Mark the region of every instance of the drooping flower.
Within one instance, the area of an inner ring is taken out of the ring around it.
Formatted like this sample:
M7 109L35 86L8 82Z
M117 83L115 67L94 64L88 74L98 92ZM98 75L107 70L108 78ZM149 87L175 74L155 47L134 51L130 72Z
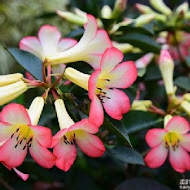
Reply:
M102 109L102 105L107 113L113 118L118 120L122 119L123 114L129 111L130 107L130 102L128 96L122 91L116 88L127 88L133 84L137 77L137 70L135 65L133 61L129 61L120 63L123 59L123 55L120 51L115 48L108 48L104 53L101 62L100 68L93 72L91 76L82 73L71 68L67 68L65 72L65 76L71 81L83 88L89 91L89 98L95 102L97 102L97 106L99 106L99 109Z
M20 166L23 162L26 156L28 148L31 155L36 162L41 166L47 168L51 168L54 164L55 160L55 156L47 149L51 145L52 139L51 130L47 128L40 126L33 125L30 118L28 113L24 106L17 104L13 103L4 107L0 114L0 142L4 142L0 148L0 161L4 164L10 168L14 168ZM38 112L38 108L42 109L40 106L36 108L36 113L42 114ZM38 120L33 118L33 122L34 121Z
M47 56L53 55L52 56L58 52L63 52L74 46L77 42L76 40L69 38L61 38L61 34L57 28L58 27L56 27L49 25L45 25L41 27L38 33L38 37L33 36L29 36L22 38L19 45L20 49L27 51L35 55L41 59L43 62L45 58ZM55 72L62 73L65 67L64 65L60 65L62 66L54 67L52 68L54 73ZM65 62L60 62L63 63Z
M190 152L190 135L188 132L190 131L190 127L188 122L183 118L179 116L176 116L169 120L169 121L164 129L150 129L147 133L145 138L147 143L151 148L150 153L149 151L145 158L145 162L149 168L157 168L161 166L165 161L168 155L169 155L169 160L173 168L178 172L182 173L188 170L190 170L190 157L188 152Z
M93 135L93 134L98 132L98 128L102 123L103 119L102 121L98 121L96 114L92 116L92 114L90 114L91 119L84 119L76 123L71 119L66 110L63 100L59 99L55 101L55 106L58 119L60 128L61 130L54 136L52 141L53 153L57 158L55 165L60 169L66 171L68 171L75 160L77 156L77 152L76 145L77 144L82 151L87 155L91 157L101 157L105 150L105 148L102 142L97 136ZM92 108L95 109L97 108ZM98 111L97 109L96 112Z
M100 66L100 62L102 55L106 49L112 47L112 45L108 35L105 30L99 29L98 28L96 20L92 15L87 15L87 22L85 26L85 31L82 37L78 43L74 46L66 51L57 53L57 54L51 56L51 55L46 57L46 60L47 64L56 65L62 63L67 63L79 61L84 61L88 63L95 69L96 69Z

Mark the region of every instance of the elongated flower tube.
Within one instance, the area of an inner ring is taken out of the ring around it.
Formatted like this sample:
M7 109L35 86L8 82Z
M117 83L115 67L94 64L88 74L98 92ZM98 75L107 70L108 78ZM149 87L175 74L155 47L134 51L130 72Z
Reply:
M174 65L173 58L172 60L171 56L167 50L164 49L162 50L161 51L159 62L159 66L162 76L166 90L166 92L169 96L170 95L174 94L175 90L173 83L173 79Z
M14 168L20 166L23 162L27 154L27 150L29 150L30 154L35 161L41 166L46 168L50 168L54 165L56 157L46 148L49 148L52 142L51 130L42 126L31 125L31 120L27 111L24 106L17 104L13 103L4 107L0 114L0 142L4 142L0 149L0 161L4 164L10 168ZM36 107L36 112L40 114L38 110L38 107ZM40 116L36 115L38 119L38 117Z
M137 70L135 65L133 61L129 61L120 63L123 59L123 55L118 49L114 48L108 48L104 53L101 62L100 68L93 72L89 79L86 75L71 68L67 68L65 72L65 76L72 82L89 91L89 97L92 101L96 102L99 109L102 109L102 104L107 114L114 118L114 119L121 120L124 113L128 112L130 108L130 102L128 96L122 91L116 88L127 88L133 84L137 77ZM88 83L88 89L86 88ZM81 77L81 82L80 80Z
M7 103L16 98L26 91L27 91L28 88L26 84L22 81L20 81L1 87L0 88L0 105L6 104Z
M154 56L154 54L152 53L148 53L146 54L137 60L135 62L137 68L143 68L147 67L149 63L150 63Z
M46 56L48 56L56 54L58 52L63 52L67 50L77 44L77 41L73 39L69 38L61 38L61 34L57 28L58 27L56 27L49 25L43 25L40 29L38 33L38 37L33 36L29 36L22 38L19 45L20 49L27 51L35 55L41 59L43 62ZM65 67L65 65L60 65L62 66L57 66L52 68L54 73L61 73L64 71ZM63 63L65 62L60 62Z
M102 142L97 136L93 135L93 134L98 132L98 127L96 121L93 123L88 119L84 119L76 123L71 119L66 110L63 100L59 99L58 98L55 102L55 106L59 123L60 129L61 129L53 138L52 145L53 149L53 153L57 158L55 165L60 169L66 171L68 171L75 160L77 156L77 152L76 145L78 145L81 150L82 151L87 155L91 157L98 157L102 156L105 150L105 148ZM90 114L91 120L97 120L96 114L98 110L93 110L96 112L93 112L95 115Z
M74 46L68 50L63 52L58 53L55 55L51 56L51 55L46 57L46 60L47 64L56 65L64 62L65 64L67 63L79 61L84 61L88 63L95 69L96 69L100 66L100 62L102 55L107 48L112 47L112 45L108 35L105 30L98 30L98 28L96 20L92 15L87 15L87 22L85 26L85 31L82 37L78 43Z
M4 86L17 82L23 78L23 75L19 73L14 73L16 74L1 75L0 76L0 87Z
M147 143L151 148L151 149L148 153L145 158L145 162L149 168L157 168L161 166L165 161L168 155L169 155L169 161L174 170L180 173L182 173L188 170L190 170L190 158L189 154L190 150L190 133L189 135L190 128L189 123L183 118L179 116L176 116L171 119L170 119L165 128L166 129L150 129L147 133L145 138Z

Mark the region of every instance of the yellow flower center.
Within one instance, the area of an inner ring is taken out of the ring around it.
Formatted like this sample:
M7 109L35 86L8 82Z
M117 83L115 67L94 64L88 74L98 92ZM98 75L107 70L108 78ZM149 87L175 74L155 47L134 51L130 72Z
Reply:
M15 134L17 142L17 144L16 142L15 149L18 145L19 143L20 145L22 144L24 145L23 147L23 151L27 146L30 147L31 147L31 143L34 135L34 133L28 125L17 125L19 126L15 126L16 130L11 136L12 139Z
M63 140L65 144L69 144L74 145L75 143L75 138L76 136L75 131L69 131L71 132L67 132L63 137Z
M180 141L180 135L178 133L174 132L169 132L164 136L165 146L168 150L169 147L173 148L174 152L176 148L177 148Z

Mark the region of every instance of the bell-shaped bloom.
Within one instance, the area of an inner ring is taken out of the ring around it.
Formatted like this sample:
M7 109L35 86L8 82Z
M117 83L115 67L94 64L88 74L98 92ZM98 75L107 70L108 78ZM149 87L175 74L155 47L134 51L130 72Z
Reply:
M27 91L28 87L26 83L24 81L20 80L20 81L0 87L0 105L6 104L7 103L11 101L12 100L13 100L22 94L26 91Z
M188 170L190 170L190 154L189 156L190 148L190 133L189 135L190 128L189 123L183 118L179 116L176 116L169 120L164 129L150 129L147 133L145 138L147 143L151 148L151 149L148 153L145 158L145 162L149 168L157 168L161 166L165 161L168 155L169 155L169 163L170 161L172 167L178 172L182 173Z
M50 55L52 56L58 52L63 52L74 46L77 42L76 40L69 38L61 38L61 34L57 28L58 27L56 27L49 25L45 25L41 27L38 33L38 37L33 36L29 36L22 38L19 45L20 49L27 51L37 56L38 57L43 61L44 61L45 57ZM53 67L53 72L60 73L64 70L65 66L63 65L62 65L58 67ZM60 63L65 63L63 62L62 62Z
M20 166L23 162L27 154L28 149L30 154L35 161L41 166L46 168L50 168L54 165L56 157L46 148L49 148L52 142L52 137L51 130L45 127L33 125L31 122L30 116L24 106L17 104L13 103L4 107L0 114L0 142L4 142L0 148L0 161L5 165L10 168L14 168ZM36 111L38 114L38 107L36 107ZM34 122L36 120L33 118Z
M8 85L19 81L23 78L23 75L19 73L14 73L16 74L1 75L0 76L0 87Z
M159 65L159 66L162 76L166 90L166 92L168 95L172 95L174 93L175 89L173 83L173 77L174 67L174 63L172 58L170 54L167 50L163 49L162 48L161 52L158 65Z
M60 169L66 171L68 171L75 160L77 156L77 152L76 145L78 145L82 152L91 157L98 157L102 156L105 150L105 148L102 142L97 136L93 135L93 134L98 132L97 119L96 114L96 112L94 116L90 115L91 119L91 121L88 119L84 119L76 123L71 119L66 110L63 100L59 99L55 101L55 106L58 119L61 130L54 136L52 141L53 153L57 158L55 165ZM91 122L93 119L95 123Z
M123 115L129 111L130 107L130 102L128 96L122 91L116 88L127 88L133 84L137 77L137 70L135 65L133 61L121 62L123 63L119 64L123 59L123 55L118 49L114 48L110 48L105 51L102 58L100 68L93 72L91 76L82 73L71 68L67 68L65 72L65 76L72 82L89 91L89 98L94 102L96 102L96 105L100 111L102 108L102 104L108 115L115 119L121 120Z
M58 64L63 63L67 63L79 61L83 61L88 63L95 69L96 69L100 66L100 62L102 55L107 48L112 47L112 45L108 35L105 30L99 29L98 31L98 28L96 20L92 15L87 15L87 23L85 26L85 31L82 37L78 43L67 51L61 52L51 56L51 55L47 56L46 59L47 64L55 65Z

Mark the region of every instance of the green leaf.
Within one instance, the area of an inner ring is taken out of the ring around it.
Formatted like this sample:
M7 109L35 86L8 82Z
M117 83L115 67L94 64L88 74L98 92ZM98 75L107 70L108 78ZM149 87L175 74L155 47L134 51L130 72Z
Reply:
M28 52L21 50L17 48L8 48L9 53L13 56L18 63L32 75L37 79L42 81L43 79L42 70L42 66L43 66L42 62L39 58L32 54Z
M186 90L189 91L190 91L190 78L188 77L183 76L179 77L174 80L174 84L181 88Z
M140 130L148 128L152 126L158 126L163 119L156 115L148 112L140 111L131 111L124 115L122 122L125 127L128 134L136 132Z
M130 140L126 130L122 123L120 122L122 121L117 121L110 118L109 119L106 117L105 116L104 122L102 126L103 127L109 131L117 136L119 140L120 139L122 142L126 142L131 146Z
M128 34L118 37L117 36L117 41L119 42L123 42L130 43L130 44L135 46L136 47L141 48L143 51L157 53L158 55L161 49L161 46L156 42L155 41L155 40L147 35L139 33L128 33Z
M144 162L142 156L132 148L126 147L117 146L117 147L112 148L108 149L109 153L111 153L113 157L114 157L124 162L132 164L137 164L144 165Z

